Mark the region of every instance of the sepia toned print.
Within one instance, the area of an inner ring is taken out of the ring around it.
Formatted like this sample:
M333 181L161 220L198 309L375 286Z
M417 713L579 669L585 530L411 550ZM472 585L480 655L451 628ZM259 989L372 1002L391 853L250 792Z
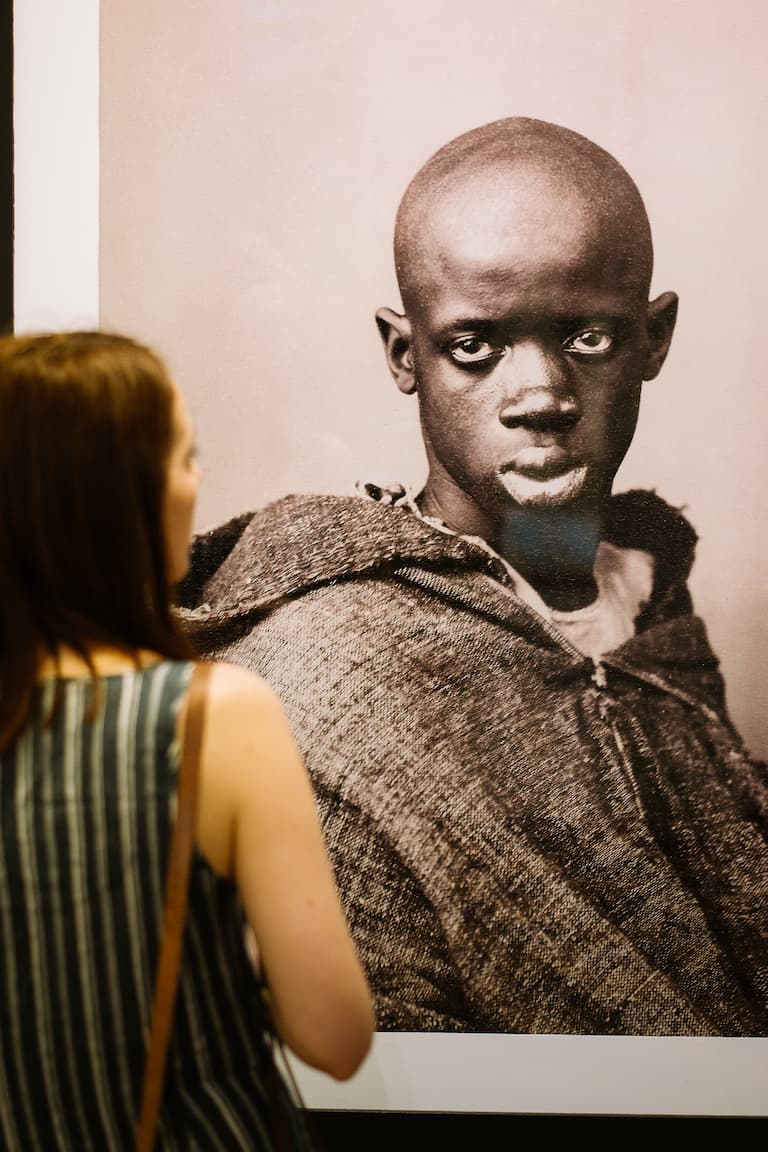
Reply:
M643 199L628 173L601 146L560 125L529 118L506 118L463 133L430 157L405 190L395 226L395 261L403 312L383 306L376 316L389 368L401 393L416 395L428 469L422 489L373 479L356 495L291 495L199 535L182 611L203 652L257 668L284 700L313 780L344 906L375 992L380 1030L672 1036L766 1036L768 780L764 763L751 757L729 715L721 671L687 587L698 535L682 511L651 490L613 493L614 478L633 439L644 383L659 376L673 338L679 300L672 290L649 297L654 249Z

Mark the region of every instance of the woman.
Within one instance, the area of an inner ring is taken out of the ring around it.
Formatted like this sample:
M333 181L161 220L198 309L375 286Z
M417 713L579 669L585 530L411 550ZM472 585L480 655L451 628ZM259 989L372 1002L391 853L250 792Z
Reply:
M181 395L152 351L120 334L77 332L0 339L0 1094L0 1132L7 1149L125 1149L133 1147L162 922L163 888L193 657L172 612L170 591L184 574L199 479L192 423ZM216 663L210 679L200 770L197 849L192 866L186 936L161 1112L158 1148L270 1149L265 1099L262 1000L245 934L256 947L280 1035L299 1059L343 1081L359 1067L369 1047L374 1027L370 995L336 893L308 780L279 702L264 682L242 668Z

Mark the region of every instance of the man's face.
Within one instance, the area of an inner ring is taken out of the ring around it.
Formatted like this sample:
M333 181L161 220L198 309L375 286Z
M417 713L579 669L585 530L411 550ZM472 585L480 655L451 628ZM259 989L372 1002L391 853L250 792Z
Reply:
M464 197L438 206L424 237L417 293L408 313L413 374L430 469L428 488L441 508L452 511L462 530L483 534L502 525L511 505L531 509L559 509L589 515L603 503L635 431L643 377L648 378L648 307L645 280L616 227L601 228L586 205L514 190L503 201Z

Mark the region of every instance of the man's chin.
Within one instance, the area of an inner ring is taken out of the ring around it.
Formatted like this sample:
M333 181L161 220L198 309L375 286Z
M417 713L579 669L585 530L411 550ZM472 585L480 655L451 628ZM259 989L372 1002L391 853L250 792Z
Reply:
M581 466L550 477L540 478L509 470L499 475L499 479L508 495L518 506L533 509L566 509L584 496L588 481L588 467Z

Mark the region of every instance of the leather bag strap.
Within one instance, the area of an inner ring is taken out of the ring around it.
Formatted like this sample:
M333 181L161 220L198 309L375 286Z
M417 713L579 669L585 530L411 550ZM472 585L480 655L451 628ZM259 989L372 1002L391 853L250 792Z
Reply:
M177 989L187 904L190 866L195 837L199 766L207 688L211 665L201 661L193 669L188 696L183 750L178 779L176 820L172 837L166 875L164 917L160 952L156 974L149 1045L144 1074L141 1110L136 1142L136 1152L150 1152L154 1147L159 1110L163 1087L168 1044Z

